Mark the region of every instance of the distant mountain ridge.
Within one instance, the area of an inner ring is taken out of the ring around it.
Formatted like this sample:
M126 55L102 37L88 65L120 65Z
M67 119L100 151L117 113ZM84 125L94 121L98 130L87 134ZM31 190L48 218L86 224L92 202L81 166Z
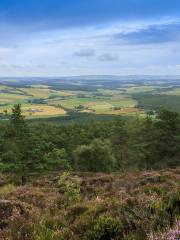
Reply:
M140 80L144 80L148 81L148 80L152 81L159 80L180 80L180 75L123 75L98 75L82 75L78 76L74 76L54 77L0 77L0 83L23 83L21 82L25 83L32 82L37 83L35 82L42 83L48 81L52 81L56 82L61 81L66 81L67 84L68 82L69 81L78 81L76 80L85 81L129 81L129 80L133 81Z

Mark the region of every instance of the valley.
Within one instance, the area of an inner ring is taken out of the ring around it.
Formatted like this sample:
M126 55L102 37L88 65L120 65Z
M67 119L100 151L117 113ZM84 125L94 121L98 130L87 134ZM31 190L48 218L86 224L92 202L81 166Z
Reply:
M23 115L30 119L39 118L57 117L70 115L72 112L77 113L82 113L100 115L143 115L150 112L152 114L161 107L168 108L176 111L180 111L179 100L180 102L180 80L172 78L160 79L147 77L143 79L137 77L133 77L129 79L120 77L108 77L103 76L90 77L85 76L83 77L78 77L54 79L39 78L35 79L17 79L14 81L11 79L0 79L0 110L1 118L6 118L5 115L9 113L13 105L19 103L21 103Z

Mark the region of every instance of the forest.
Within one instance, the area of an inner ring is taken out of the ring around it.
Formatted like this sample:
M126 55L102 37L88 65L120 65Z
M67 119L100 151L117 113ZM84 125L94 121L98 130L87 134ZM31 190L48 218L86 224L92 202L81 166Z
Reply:
M143 118L136 117L129 119L120 118L113 121L102 122L93 121L86 124L74 123L68 125L58 124L52 124L27 122L21 112L21 105L18 104L13 107L9 121L1 122L0 139L0 160L1 172L13 172L17 173L24 178L30 173L57 170L72 170L88 172L102 172L123 171L128 169L143 170L157 169L177 166L179 162L180 152L180 117L178 113L163 109L160 110L156 117L147 116Z
M16 240L76 240L80 239L89 240L111 239L118 240L137 240L170 239L174 236L179 236L179 222L180 210L179 205L180 193L179 189L180 141L180 117L179 113L165 109L160 109L156 115L136 116L129 118L120 117L106 120L86 118L82 121L73 121L65 124L61 121L44 121L40 119L36 121L28 120L23 116L20 104L15 104L7 120L1 121L0 126L0 233L1 239Z

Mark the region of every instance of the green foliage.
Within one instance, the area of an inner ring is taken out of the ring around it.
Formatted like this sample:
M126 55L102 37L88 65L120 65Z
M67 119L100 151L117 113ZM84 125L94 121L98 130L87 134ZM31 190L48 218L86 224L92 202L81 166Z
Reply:
M119 119L115 121L105 122L98 122L94 121L90 123L65 125L55 124L45 124L41 123L35 124L29 124L22 115L20 105L14 106L12 115L9 120L0 124L0 172L14 172L22 178L22 182L26 179L30 173L35 172L51 171L56 170L74 170L96 172L107 172L130 169L147 169L169 167L175 167L179 165L180 151L180 119L179 114L168 110L161 110L156 117L138 118Z
M138 102L139 107L149 110L158 110L161 108L167 108L175 111L180 112L180 108L179 104L180 100L180 96L178 95L157 94L156 94L139 93L133 95L134 97Z
M62 227L54 221L53 223L52 215L51 217L49 214L46 214L40 226L36 226L36 240L65 240L61 238L61 232L58 230Z
M128 159L128 163L129 167L130 165L134 168L139 169L148 169L152 167L154 163L152 162L154 161L153 157L154 138L153 140L154 134L153 122L151 118L148 117L144 119L134 119L136 120L130 122L128 126L128 144L127 144L129 148L128 155L129 161Z
M80 170L80 171L103 172L109 172L115 169L115 159L113 155L112 150L111 143L107 140L103 141L99 139L95 139L89 144L91 145L86 145L78 146L74 153L75 157L75 161L76 169Z
M51 122L39 120L39 122L27 122L22 114L21 105L13 106L11 117L8 113L5 118L9 117L9 121L0 122L0 172L10 175L14 174L11 181L4 182L4 178L0 173L0 234L3 239L26 240L56 240L77 239L98 240L102 239L143 240L148 239L149 234L161 231L171 227L180 216L179 169L171 169L157 172L148 170L161 168L177 167L180 163L180 117L178 113L168 110L162 109L157 112L156 116L123 118L118 117L116 122L111 116L105 118L113 121L104 122L105 116L97 116L89 114L81 114L72 112L62 120L58 119ZM120 170L128 170L126 169L147 170L142 173L138 172L120 174ZM59 124L68 119L69 123L75 119L79 119L76 124ZM48 171L52 171L54 175L50 177L43 174ZM179 108L177 103L179 98L175 97L174 107ZM170 98L164 96L159 98L159 102ZM12 184L13 180L17 185L20 183L26 186L16 186ZM81 96L82 103L88 99ZM38 174L38 179L34 179L34 173ZM69 172L71 170L77 170L82 172ZM61 173L59 178L57 172L68 171ZM154 103L148 109L154 109ZM25 184L29 176L28 186ZM114 107L119 108L118 102ZM152 102L154 98L147 100ZM118 173L111 173L118 170Z
M16 135L21 135L21 137L25 130L25 117L22 115L21 106L20 104L16 104L18 105L14 105L14 107L12 109L12 113L10 117L10 123L13 128L14 131Z
M151 210L153 214L152 220L151 225L152 223L152 228L156 231L157 231L170 225L180 216L180 193L178 192L173 195L169 195L164 198L162 202L154 202L152 206L151 204Z
M56 148L54 149L50 152L46 154L45 153L44 160L44 161L47 167L47 169L54 170L52 169L56 170L54 169L61 170L70 170L70 168L71 168L69 163L67 159L67 154L65 149L64 148L60 149L56 149Z
M122 232L123 226L119 221L112 218L112 217L107 216L104 216L100 217L97 223L94 227L94 229L90 232L86 238L88 240L98 240L111 239L118 240L122 239Z
M65 172L60 176L59 183L58 181L60 189L65 195L67 199L68 204L70 203L74 203L80 201L80 185L79 181L80 181L78 177L76 177L70 178L70 174L69 172Z
M155 135L154 139L155 149L156 147L155 153L154 153L157 159L165 159L167 162L169 158L171 161L172 167L174 162L176 163L176 159L179 159L180 155L180 117L178 113L163 109L159 112L157 119L155 123ZM163 167L163 162L162 165Z
M4 181L8 183L10 177L0 174L0 210L1 218L0 222L1 236L4 239L31 240L37 239L42 240L69 240L73 239L96 240L102 239L127 240L149 240L150 235L155 236L173 228L173 226L180 215L179 201L180 197L179 192L179 168L170 170L118 173L111 174L99 173L64 173L59 175L56 173L31 178L31 182L24 186L16 186L8 184L1 186ZM153 189L161 189L161 192L155 191ZM79 196L81 189L81 196Z

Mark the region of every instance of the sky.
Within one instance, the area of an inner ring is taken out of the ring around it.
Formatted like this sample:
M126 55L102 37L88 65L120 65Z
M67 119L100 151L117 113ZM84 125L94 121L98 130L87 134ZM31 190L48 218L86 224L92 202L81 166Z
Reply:
M0 0L0 77L8 76L21 77L29 77L40 76L44 77L86 75L138 75L142 74L149 75L180 75L180 0Z

